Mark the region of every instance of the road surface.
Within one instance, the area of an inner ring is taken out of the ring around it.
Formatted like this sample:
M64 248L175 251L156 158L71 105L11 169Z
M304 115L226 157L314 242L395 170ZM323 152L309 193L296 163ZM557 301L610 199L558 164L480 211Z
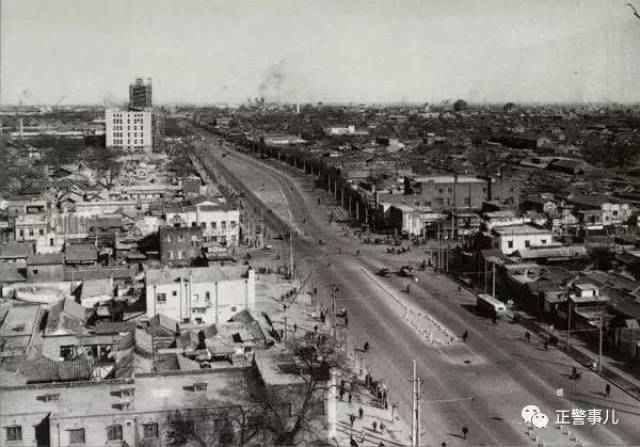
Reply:
M418 282L412 282L410 295L401 292L409 280L400 277L378 278L371 276L380 266L390 266L389 258L351 238L340 237L330 229L326 218L314 205L314 201L295 178L268 164L219 146L214 138L201 131L212 157L220 163L240 162L251 167L269 183L276 185L284 192L297 227L306 235L294 238L296 262L299 269L314 269L319 283L341 285L338 308L346 307L350 312L349 333L358 347L367 340L373 349L364 356L363 362L376 378L381 378L391 387L390 399L396 403L404 419L411 420L412 392L411 388L412 360L416 358L419 375L422 379L420 420L422 445L481 445L536 445L520 415L522 408L530 404L539 406L550 418L550 428L533 430L536 438L544 440L545 445L637 445L640 439L640 404L619 390L610 400L601 395L605 383L594 374L585 371L579 384L569 379L567 374L575 363L554 348L545 351L538 340L525 341L521 326L501 322L496 326L468 310L474 297L449 279L428 271L417 273ZM398 308L397 300L402 300L434 318L456 335L469 330L469 341L435 346L425 336L409 325ZM616 410L620 424L569 426L562 430L554 427L557 410L570 410L574 408ZM465 424L469 429L468 440L462 439L461 428ZM557 388L563 388L564 397L556 397ZM317 239L327 242L319 247Z

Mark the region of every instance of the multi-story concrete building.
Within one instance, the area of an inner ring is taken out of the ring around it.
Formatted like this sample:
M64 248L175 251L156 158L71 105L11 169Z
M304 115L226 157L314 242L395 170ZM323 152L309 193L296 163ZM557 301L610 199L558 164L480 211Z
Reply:
M174 320L186 324L208 324L224 322L237 312L244 309L255 310L255 275L253 269L242 266L217 266L215 267L148 270L145 275L147 316L151 318L157 314L161 314Z
M151 78L147 78L146 84L143 78L140 77L135 79L134 83L129 84L129 110L144 110L152 107L152 87Z
M487 181L474 177L453 175L455 176L425 176L416 178L417 188L420 205L431 207L434 211L467 210L479 210L488 196Z
M160 227L159 232L160 258L162 262L174 265L180 265L187 266L191 264L192 260L202 255L203 231L202 227Z
M202 227L205 246L212 245L234 246L238 244L239 240L239 224L240 216L239 209L225 205L220 205L208 200L204 200L188 206L169 208L165 210L165 216L167 225L178 228L183 227Z
M0 434L0 445L25 447L48 446L54 447L75 446L136 446L157 447L169 445L167 433L169 416L178 410L188 414L199 415L197 429L205 445L219 445L217 440L223 430L230 426L229 416L240 407L249 407L248 403L228 394L229 389L243 376L243 369L236 367L195 371L175 371L160 373L136 373L135 379L115 379L70 383L32 384L0 388L0 422L3 428ZM239 430L238 425L231 425L232 430Z
M106 147L110 148L123 149L131 151L150 151L152 147L153 134L152 129L152 115L150 111L127 111L112 109L105 110L106 136Z

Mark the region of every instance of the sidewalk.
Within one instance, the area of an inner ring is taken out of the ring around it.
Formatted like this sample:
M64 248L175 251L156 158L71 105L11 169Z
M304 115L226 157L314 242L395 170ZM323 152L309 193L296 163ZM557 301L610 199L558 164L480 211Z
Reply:
M586 341L578 337L572 337L570 347L566 343L566 333L557 330L553 328L548 324L536 320L531 316L524 312L516 312L522 316L523 325L540 334L547 337L554 336L558 338L558 348L580 363L585 367L593 370L604 379L612 383L635 399L640 401L640 379L634 375L614 365L620 362L603 352L602 358L603 365L601 373L592 367L598 363L598 355L590 350Z
M390 400L386 409L372 394L365 385L365 371L360 372L355 352L349 349L339 380L345 380L345 392L342 398L337 400L337 442L339 446L349 446L352 435L357 445L372 446L403 446L411 444L410 436L411 430L409 425L399 417L397 409L392 419L393 404ZM296 300L287 310L287 337L300 337L309 331L327 335L332 333L332 320L329 312L323 324L319 317L319 308L313 301L308 285L300 294ZM264 303L270 310L270 316L276 328L284 331L285 314L282 307L274 303L270 305ZM337 318L338 339L344 339L346 330L343 319ZM351 414L356 416L352 427L350 422ZM359 408L363 409L363 419L359 418ZM349 404L348 396L351 391L352 399ZM377 430L372 429L375 421Z

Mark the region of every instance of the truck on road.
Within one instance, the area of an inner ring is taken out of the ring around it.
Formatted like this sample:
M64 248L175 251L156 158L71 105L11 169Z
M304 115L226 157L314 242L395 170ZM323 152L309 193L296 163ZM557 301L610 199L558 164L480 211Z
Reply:
M506 316L508 312L507 306L504 303L488 294L478 294L477 298L476 309L476 313L492 318L500 318Z

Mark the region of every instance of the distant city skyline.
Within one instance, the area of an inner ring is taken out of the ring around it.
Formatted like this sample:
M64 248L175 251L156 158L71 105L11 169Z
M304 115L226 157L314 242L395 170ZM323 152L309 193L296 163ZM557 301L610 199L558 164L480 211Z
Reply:
M139 76L153 79L154 103L241 103L261 96L270 102L307 103L420 103L462 98L471 103L521 103L640 102L640 21L633 16L625 1L577 0L506 0L392 1L284 0L239 2L208 0L56 0L22 0L2 3L2 51L0 89L2 105L19 103L21 97L24 104L119 104L127 102L129 82Z

